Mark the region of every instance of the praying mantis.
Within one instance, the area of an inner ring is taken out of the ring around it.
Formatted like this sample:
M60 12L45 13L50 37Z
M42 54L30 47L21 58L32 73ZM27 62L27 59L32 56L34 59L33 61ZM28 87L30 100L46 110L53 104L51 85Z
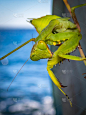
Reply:
M67 98L69 101L71 106L72 106L72 102L70 100L68 96L61 88L63 88L67 86L63 86L60 82L55 76L51 69L53 68L53 66L65 60L63 59L68 59L72 60L81 61L86 60L86 58L82 58L77 56L74 56L68 54L75 50L78 46L79 42L82 38L82 36L78 29L77 28L75 24L68 20L71 18L62 18L58 16L54 15L47 15L40 18L34 19L33 19L29 21L36 29L39 34L37 38L33 38L29 40L20 46L15 49L4 56L0 58L0 60L4 59L5 58L19 49L27 44L32 41L36 42L35 43L32 48L30 56L30 59L34 61L37 61L41 59L48 59L47 66L47 70L50 77L54 83L59 89ZM48 46L49 45L59 45L59 47L53 54L50 50Z

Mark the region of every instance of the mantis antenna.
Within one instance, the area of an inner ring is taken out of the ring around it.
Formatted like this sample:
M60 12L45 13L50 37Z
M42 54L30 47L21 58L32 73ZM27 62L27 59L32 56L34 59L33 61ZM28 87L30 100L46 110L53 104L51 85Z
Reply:
M7 92L9 88L16 77L23 67L29 59L29 57L20 69L15 76L7 89Z

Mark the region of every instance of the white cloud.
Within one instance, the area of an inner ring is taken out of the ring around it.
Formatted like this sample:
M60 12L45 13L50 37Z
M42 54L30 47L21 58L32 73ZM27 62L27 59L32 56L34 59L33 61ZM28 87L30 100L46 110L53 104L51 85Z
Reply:
M2 1L0 1L0 25L1 28L33 28L33 26L26 21L28 17L29 18L37 18L48 14L52 14L50 12L50 6L51 0L41 0L39 3L39 0L30 0L26 1L28 0L21 1L21 3L18 1L13 0L11 1L7 0L9 1L4 0L4 2Z

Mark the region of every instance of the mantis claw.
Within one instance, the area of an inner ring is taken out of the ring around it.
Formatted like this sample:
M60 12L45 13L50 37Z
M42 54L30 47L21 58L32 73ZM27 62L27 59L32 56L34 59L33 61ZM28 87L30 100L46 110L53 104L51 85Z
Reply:
M68 86L61 85L61 88L64 88Z
M66 93L65 94L61 88L59 88L62 93L66 96L72 108L72 103L70 99Z
M69 58L68 61L70 62Z

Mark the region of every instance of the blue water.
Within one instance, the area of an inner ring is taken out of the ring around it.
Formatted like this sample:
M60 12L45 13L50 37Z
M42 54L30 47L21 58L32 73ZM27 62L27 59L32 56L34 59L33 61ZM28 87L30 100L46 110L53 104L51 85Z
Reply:
M50 78L46 69L47 65L47 59L43 59L38 61L33 61L29 59L15 79L7 92L7 89L8 87L15 76L19 70L25 62L30 56L31 49L34 44L34 42L30 42L30 43L20 49L6 58L0 61L0 115L11 115L9 114L16 115L54 115L55 113L55 111L53 107L53 100L52 93L51 82ZM8 53L20 45L33 37L34 38L38 36L38 32L37 34L36 30L13 30L11 29L7 30L1 29L0 32L0 57L1 57Z

